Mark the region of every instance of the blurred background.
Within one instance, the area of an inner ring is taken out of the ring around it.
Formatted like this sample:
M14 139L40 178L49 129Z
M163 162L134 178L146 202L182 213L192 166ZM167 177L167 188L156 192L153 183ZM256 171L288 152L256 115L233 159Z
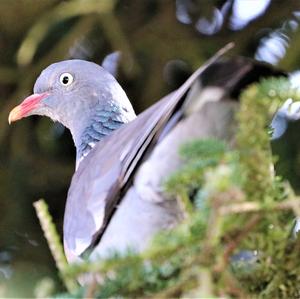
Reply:
M31 117L9 127L7 121L9 110L31 93L36 78L43 68L54 62L72 58L86 59L101 64L104 58L118 50L121 54L117 77L138 113L181 84L202 63L228 42L235 42L234 54L247 56L279 66L290 73L296 85L300 83L300 2L296 0L275 1L267 0L133 0L71 0L67 1L49 0L0 0L0 7L0 166L0 297L31 297L39 291L35 288L37 282L48 277L49 288L54 283L56 290L62 288L55 267L32 206L33 202L40 198L45 198L61 234L64 206L68 188L74 168L75 154L71 136L63 127L45 118ZM274 153L281 157L277 166L278 172L288 179L296 190L300 192L300 123L288 122L280 115L276 123L280 130L273 141ZM114 68L116 55L112 55L104 61L108 67Z

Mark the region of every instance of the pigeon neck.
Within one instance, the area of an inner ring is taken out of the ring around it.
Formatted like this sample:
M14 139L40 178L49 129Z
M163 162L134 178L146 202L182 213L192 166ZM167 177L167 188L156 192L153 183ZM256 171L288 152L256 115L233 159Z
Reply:
M91 150L96 144L98 142L126 123L132 120L136 117L134 112L131 107L128 109L124 107L120 107L118 103L111 102L104 105L100 105L94 109L86 122L86 124L81 130L77 130L77 134L72 133L74 141L76 148L76 169L79 164L88 154Z

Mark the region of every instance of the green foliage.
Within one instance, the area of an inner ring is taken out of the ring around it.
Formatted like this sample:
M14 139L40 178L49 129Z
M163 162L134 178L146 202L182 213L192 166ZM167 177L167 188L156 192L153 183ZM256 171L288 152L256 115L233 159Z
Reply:
M238 146L241 156L241 162L243 166L244 187L250 200L257 198L264 199L265 203L270 202L276 197L274 193L275 189L274 180L273 160L270 149L269 134L266 128L277 110L286 100L291 99L298 102L300 99L300 93L298 89L292 88L290 81L285 78L271 78L263 81L258 85L253 85L246 89L241 96L242 100L242 104L238 114L239 130L237 137Z
M191 195L196 192L203 183L205 176L209 174L209 170L217 166L222 160L226 161L225 153L226 147L225 143L213 139L209 139L204 141L202 140L195 141L185 145L179 150L183 160L185 160L185 166L169 178L165 184L166 192L175 197L180 197L187 212L191 212L193 209L190 203ZM199 193L195 198L199 199L203 193L203 189L201 194Z
M47 239L48 243L50 249L54 259L57 267L61 275L61 277L68 291L74 293L77 287L77 284L75 280L70 279L63 276L63 271L67 266L67 262L63 250L61 243L60 238L53 223L51 215L49 213L48 208L46 203L43 199L39 199L41 200L34 202L34 206L46 239ZM45 288L49 286L49 280L46 285L44 280L43 280Z
M182 157L185 161L185 166L167 180L166 185L166 191L171 194L175 195L178 193L188 192L192 191L200 185L203 180L204 176L205 170L210 167L215 167L219 163L221 158L224 154L226 148L225 144L220 142L216 140L211 139L204 142L200 140L185 145L180 149L180 153Z

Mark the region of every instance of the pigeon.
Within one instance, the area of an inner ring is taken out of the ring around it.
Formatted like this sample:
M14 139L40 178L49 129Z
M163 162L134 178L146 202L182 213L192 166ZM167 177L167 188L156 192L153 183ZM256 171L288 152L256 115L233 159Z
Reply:
M234 114L238 107L238 97L243 88L263 77L283 75L270 66L244 57L223 58L224 48L195 72L191 76L182 86L136 116L130 102L122 88L113 76L99 65L84 60L68 60L52 64L41 73L34 86L34 94L28 97L9 113L9 123L31 115L43 115L61 123L71 131L76 149L76 168L68 193L65 211L63 235L65 254L70 263L88 259L93 260L106 257L116 251L123 253L129 249L139 252L145 249L153 237L158 231L171 229L183 220L185 215L180 202L164 192L163 184L167 177L180 168L183 163L178 153L180 145L197 138L218 138L230 143L234 140L235 124Z

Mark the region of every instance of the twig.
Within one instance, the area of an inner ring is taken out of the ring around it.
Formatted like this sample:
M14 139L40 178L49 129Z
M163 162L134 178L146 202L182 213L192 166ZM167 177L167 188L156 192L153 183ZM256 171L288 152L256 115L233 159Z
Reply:
M43 199L41 199L33 203L35 209L41 225L43 231L52 255L55 261L57 267L60 273L62 279L67 289L70 293L74 293L78 287L77 283L72 279L68 278L63 275L64 271L68 265L66 260L58 233L52 219L51 215L49 214L48 207L46 203Z
M193 212L193 206L188 196L185 192L179 192L181 193L176 196L176 199L183 213L183 217L184 219L188 219L191 215Z
M229 205L230 206L223 206L219 208L219 211L221 215L225 215L229 214L240 213L255 212L269 210L291 210L295 211L300 209L300 199L295 198L297 199L283 201L283 202L276 203L273 205L263 206L261 203L257 202L247 202Z
M94 278L93 281L89 283L89 284L85 293L84 298L86 299L93 298L95 297L95 293L97 290L97 282Z
M225 267L229 262L230 257L233 252L238 246L243 239L247 236L258 223L261 219L261 215L253 215L253 216L245 226L243 230L235 237L235 239L230 242L229 243L226 247L225 252L224 250L222 265L219 264L216 270L221 272L223 271Z

